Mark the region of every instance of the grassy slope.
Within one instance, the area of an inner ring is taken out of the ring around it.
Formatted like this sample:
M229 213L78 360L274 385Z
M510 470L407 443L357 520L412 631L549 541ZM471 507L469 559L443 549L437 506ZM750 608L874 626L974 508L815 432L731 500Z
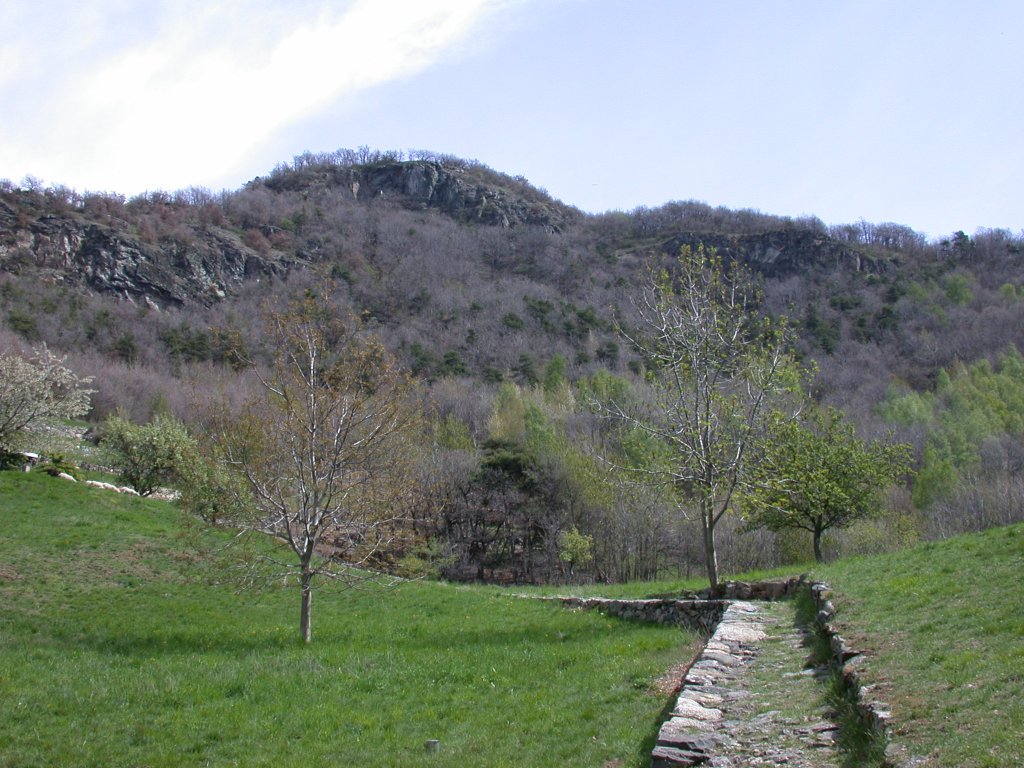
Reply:
M478 589L416 583L385 593L322 593L315 603L314 643L309 649L296 642L298 599L290 588L243 596L197 579L199 565L182 554L189 543L178 514L168 505L73 485L41 475L0 472L0 766L89 765L361 765L365 766L644 765L666 697L649 692L653 679L691 650L691 643L677 631L615 621ZM424 741L439 738L442 751L427 756Z
M910 755L928 758L927 766L989 767L1024 765L1024 525L1016 525L920 546L886 555L842 560L827 566L805 566L815 578L831 583L837 592L838 624L852 646L868 652L863 677L878 690L875 697L891 705L895 722L894 742ZM643 597L706 586L699 582L669 582L617 585L602 590L610 594ZM793 575L779 571L739 576L745 580ZM601 585L570 589L583 594L602 593Z
M76 487L45 477L0 472L0 765L263 765L600 765L622 758L622 765L643 765L664 699L647 693L649 681L686 652L679 634L509 598L497 590L416 583L387 594L324 594L316 604L314 646L306 649L295 642L297 600L290 589L243 597L195 579L199 566L181 554L189 543L175 511L163 504ZM893 709L898 743L942 766L1004 766L1021 764L1024 751L1024 526L1011 526L879 557L851 559L816 569L813 574L834 584L843 634L870 655L866 674ZM615 593L638 596L699 587L699 583L626 584ZM427 757L422 742L440 738L443 751Z
M837 592L838 624L853 646L869 652L866 678L878 686L877 697L891 705L896 725L895 741L914 755L930 758L928 765L1001 767L1024 764L1024 546L1024 524L916 547L907 551L869 558L853 558L816 570L815 575L831 583Z

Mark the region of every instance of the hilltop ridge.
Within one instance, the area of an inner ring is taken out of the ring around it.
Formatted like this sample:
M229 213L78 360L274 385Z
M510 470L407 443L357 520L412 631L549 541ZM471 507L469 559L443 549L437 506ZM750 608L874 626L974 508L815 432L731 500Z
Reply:
M626 214L587 215L551 197L522 178L503 175L477 163L426 153L411 160L389 153L305 155L234 192L214 193L194 188L174 193L154 192L128 200L113 194L80 194L64 188L0 190L0 272L28 275L159 305L210 304L233 293L248 279L284 275L295 269L336 260L354 245L349 225L370 211L382 229L390 223L411 228L409 215L433 213L460 227L482 227L507 232L510 240L556 243L563 253L585 251L590 256L641 249L673 255L684 244L707 243L775 278L815 267L858 270L879 268L884 260L833 238L819 220L790 220L747 211L732 212L692 202ZM453 256L436 248L438 259ZM595 268L584 257L581 269Z
M631 321L631 297L648 264L672 259L682 246L706 245L756 271L763 282L765 310L790 319L801 356L818 361L822 396L858 410L881 400L891 380L928 388L942 367L1003 353L1024 320L1017 295L1024 282L1022 238L998 229L934 242L894 222L828 225L813 217L792 218L680 200L634 211L587 215L519 178L459 158L424 152L406 154L362 149L301 155L238 189L217 194L198 188L125 197L0 183L0 322L27 341L45 341L58 349L95 350L135 366L216 358L215 327L254 326L255 301L292 285L334 283L348 308L367 319L404 363L423 379L469 378L481 383L536 381L550 360L565 359L570 380L604 369L625 375L642 365L621 342L614 323Z

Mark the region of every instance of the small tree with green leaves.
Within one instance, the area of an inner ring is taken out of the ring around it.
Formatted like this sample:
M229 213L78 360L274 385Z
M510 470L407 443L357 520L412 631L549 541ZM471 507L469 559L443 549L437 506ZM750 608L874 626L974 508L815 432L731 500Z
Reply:
M228 468L217 454L215 446L201 446L192 460L185 462L178 470L178 503L181 508L214 526L236 520L251 503L244 482Z
M158 413L150 423L141 425L134 424L120 415L111 416L103 425L101 445L108 453L121 481L131 486L142 496L149 496L161 486L173 485L194 469L194 465L199 461L197 444L183 423L170 414Z
M568 575L570 579L574 577L576 567L586 565L593 560L594 539L592 535L581 533L575 525L568 529L561 532L558 537L559 559L568 567Z
M894 482L909 471L911 456L910 445L880 441L865 442L856 437L854 428L834 409L812 408L802 420L779 418L771 425L764 460L757 466L757 482L751 485L753 490L742 497L741 504L747 528L765 528L777 532L789 529L806 530L812 534L815 560L823 563L822 538L825 531L848 527L857 521L883 515L882 494Z

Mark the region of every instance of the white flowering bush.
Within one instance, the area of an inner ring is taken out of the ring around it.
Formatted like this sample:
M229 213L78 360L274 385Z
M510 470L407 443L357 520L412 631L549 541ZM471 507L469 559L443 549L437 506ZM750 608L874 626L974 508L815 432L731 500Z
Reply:
M78 376L64 364L65 358L56 356L44 345L24 356L16 354L0 354L0 452L10 452L22 447L27 433L51 420L74 418L86 414L90 407L90 397L94 390L85 388L92 378Z

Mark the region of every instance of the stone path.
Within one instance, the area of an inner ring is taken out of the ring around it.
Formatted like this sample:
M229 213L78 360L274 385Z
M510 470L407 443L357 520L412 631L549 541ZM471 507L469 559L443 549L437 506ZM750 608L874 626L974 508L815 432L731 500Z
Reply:
M730 605L701 655L688 671L671 715L660 730L657 745L652 754L652 767L699 766L715 768L745 768L749 766L786 766L790 768L837 768L842 764L835 747L835 726L826 717L822 686L815 678L815 670L804 669L809 653L803 642L803 633L794 624L792 603L787 602L735 602Z

